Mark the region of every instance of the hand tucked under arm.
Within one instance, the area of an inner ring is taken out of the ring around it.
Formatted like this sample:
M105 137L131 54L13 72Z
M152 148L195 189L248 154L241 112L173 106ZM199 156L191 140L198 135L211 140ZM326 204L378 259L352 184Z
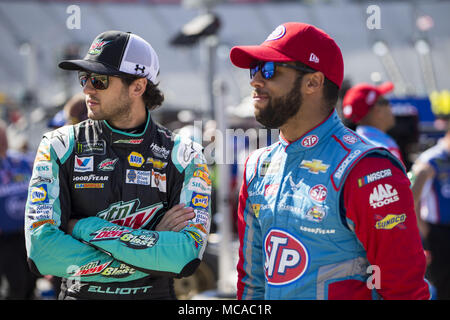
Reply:
M166 212L161 220L156 227L155 231L173 231L177 232L181 230L187 226L190 220L192 220L195 216L194 209L191 207L185 207L185 204L178 204Z

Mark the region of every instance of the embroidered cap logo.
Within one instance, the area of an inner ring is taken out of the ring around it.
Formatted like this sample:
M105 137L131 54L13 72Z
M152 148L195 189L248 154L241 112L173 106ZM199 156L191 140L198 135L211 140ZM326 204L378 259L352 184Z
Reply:
M100 54L103 49L105 45L109 44L112 41L104 41L103 39L99 39L92 43L88 53L91 55L95 55Z

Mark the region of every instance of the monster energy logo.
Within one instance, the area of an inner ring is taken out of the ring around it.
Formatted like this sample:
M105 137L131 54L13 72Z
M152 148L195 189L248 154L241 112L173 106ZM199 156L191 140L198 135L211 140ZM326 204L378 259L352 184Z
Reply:
M92 142L77 142L76 149L76 153L79 155L95 155L93 154L100 155L104 155L105 153L105 147L106 143L103 139L98 141Z

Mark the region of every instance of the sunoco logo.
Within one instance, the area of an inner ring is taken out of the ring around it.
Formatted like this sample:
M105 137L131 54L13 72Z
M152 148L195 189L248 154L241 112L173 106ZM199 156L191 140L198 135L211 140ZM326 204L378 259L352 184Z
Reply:
M391 185L387 184L379 184L378 186L374 188L372 193L370 195L369 200L370 204L373 208L377 208L382 207L385 205L395 202L399 200L399 198L397 190L392 187Z
M394 215L396 214L388 214L387 216L380 220L376 222L376 226L375 224L376 229L383 229L388 230L392 229L397 226L404 229L404 225L401 224L406 221L406 214Z

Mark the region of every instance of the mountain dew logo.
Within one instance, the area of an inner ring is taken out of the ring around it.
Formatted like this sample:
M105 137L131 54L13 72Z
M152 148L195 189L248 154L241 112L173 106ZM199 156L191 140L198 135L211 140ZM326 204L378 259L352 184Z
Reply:
M88 53L92 55L95 55L100 54L104 46L111 42L112 41L105 41L102 39L97 39L97 40L93 42L90 48Z
M130 227L134 229L138 229L142 228L148 224L149 222L155 215L163 206L161 202L144 208L139 208L141 202L137 199L129 201L125 202L121 201L113 204L107 209L98 213L97 216L118 225L123 226Z

